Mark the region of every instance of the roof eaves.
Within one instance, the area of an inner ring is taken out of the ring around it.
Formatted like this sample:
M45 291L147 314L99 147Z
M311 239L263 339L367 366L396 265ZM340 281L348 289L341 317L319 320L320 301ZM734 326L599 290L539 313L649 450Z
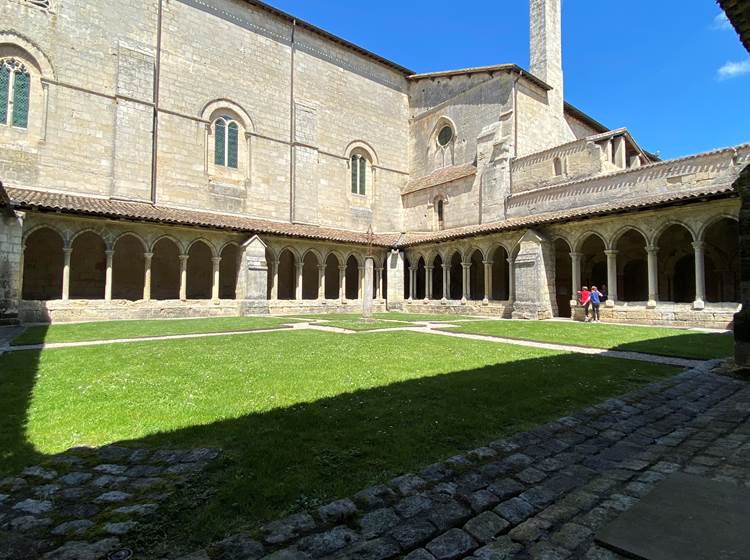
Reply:
M738 34L745 48L750 52L750 3L745 0L718 0L718 3L724 11Z
M414 74L407 77L410 80L435 79L437 78L486 73L506 72L513 73L518 73L539 87L548 91L552 89L551 86L539 78L515 64L502 64L479 67L474 67L427 73Z

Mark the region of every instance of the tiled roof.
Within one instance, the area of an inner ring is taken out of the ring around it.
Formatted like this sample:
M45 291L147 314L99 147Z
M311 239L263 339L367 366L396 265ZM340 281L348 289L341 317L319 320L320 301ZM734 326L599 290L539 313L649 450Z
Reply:
M733 196L736 194L731 185L723 185L715 187L683 192L669 193L635 199L630 201L622 201L545 213L531 216L513 218L498 222L450 229L437 232L417 233L406 234L399 244L402 248L421 244L446 241L475 236L514 230L559 222L563 222L603 215L638 210L684 202L688 202L703 199Z
M32 209L67 212L86 215L128 219L149 222L205 227L251 233L261 233L354 244L368 244L367 233L349 231L310 225L285 223L233 215L221 214L162 206L145 203L120 201L86 196L13 188L5 188L14 207L21 209ZM374 246L393 247L398 241L400 234L375 234L373 241Z
M746 49L750 52L750 3L746 0L719 0L719 4L724 10L740 37Z
M424 189L444 184L466 177L476 175L477 169L472 163L467 165L452 166L439 169L430 174L411 181L402 189L402 195L412 193Z

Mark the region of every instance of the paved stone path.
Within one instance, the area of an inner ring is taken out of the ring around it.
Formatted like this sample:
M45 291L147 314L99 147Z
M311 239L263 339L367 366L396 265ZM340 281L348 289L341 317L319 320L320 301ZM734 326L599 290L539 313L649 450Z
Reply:
M98 560L121 546L120 540L153 517L161 503L179 487L201 472L220 452L214 449L162 450L128 448L115 445L98 448L79 448L45 458L41 464L26 468L19 475L0 480L0 560L48 559L57 560Z
M615 560L623 558L594 544L595 532L635 504L671 472L682 471L738 485L750 486L750 384L718 373L718 362L707 362L700 367L531 430L432 465L311 511L297 514L262 526L258 540L239 533L180 559L267 560L321 559L384 560L401 557L410 560L505 560L564 559Z
M348 335L364 335L370 333L400 332L407 331L428 334L537 348L551 350L602 356L670 365L687 368L699 365L703 361L672 357L667 357L635 352L627 352L510 338L445 331L437 329L453 326L452 322L414 321L421 326L397 326L367 331L356 331L327 325L323 323L305 322L295 323L267 329L158 336L70 342L9 346L10 342L20 331L5 340L0 339L0 353L34 350L38 350L134 343L143 342L248 335L290 330L313 330Z

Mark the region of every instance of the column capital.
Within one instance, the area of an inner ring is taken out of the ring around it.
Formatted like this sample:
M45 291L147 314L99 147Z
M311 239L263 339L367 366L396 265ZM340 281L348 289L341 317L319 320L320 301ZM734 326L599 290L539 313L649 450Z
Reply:
M699 240L700 241L695 241L691 243L692 247L696 250L700 250L704 249L706 244L705 241Z
M213 257L212 258L212 262L215 264L220 264L222 257L220 256L215 256Z
M604 251L605 255L609 257L615 257L619 254L619 250L613 249L609 249Z
M326 265L324 264L320 264L319 263L318 268L321 271L325 271L326 267Z
M493 265L494 263L494 261L490 260L484 260L483 263L485 265Z
M379 273L382 273L384 269L383 267L377 267L379 268L375 268L375 271Z
M72 252L72 247L63 247L63 251L64 255L69 256Z
M346 268L348 267L340 265L339 264L339 268L338 266L340 272L346 272Z
M188 260L189 259L189 255L187 254L182 254L178 256L181 263L186 263Z
M431 271L436 267L433 266L426 266L425 269Z
M145 252L143 255L146 260L149 260L153 258L154 254L153 252Z
M507 263L512 266L515 262L515 257L510 257L506 259Z
M450 270L451 266L451 264L443 264L441 265L443 269L444 270Z
M115 252L114 249L107 249L106 251L105 249L105 254L107 257L111 257L113 256Z
M645 248L648 253L654 253L652 254L658 253L659 249L659 247L655 245L647 245Z
M583 257L583 253L577 252L570 252L570 255L571 259L579 259Z

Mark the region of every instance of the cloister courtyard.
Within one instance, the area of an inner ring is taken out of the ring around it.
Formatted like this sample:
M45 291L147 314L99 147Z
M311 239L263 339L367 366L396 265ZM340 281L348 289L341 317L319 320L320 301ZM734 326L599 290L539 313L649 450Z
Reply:
M517 321L483 317L378 313L368 323L356 313L60 324L0 328L0 497L0 558L101 558L130 549L137 558L243 558L394 557L565 558L618 558L592 542L597 528L633 504L673 469L704 473L746 484L746 454L730 459L750 438L746 409L734 405L732 399L750 399L746 385L727 376L719 364L733 352L732 334L717 331L562 321ZM706 454L700 449L731 435L725 455ZM702 432L709 414L722 414L728 406L734 417L710 423L711 438ZM547 550L559 556L534 556Z

